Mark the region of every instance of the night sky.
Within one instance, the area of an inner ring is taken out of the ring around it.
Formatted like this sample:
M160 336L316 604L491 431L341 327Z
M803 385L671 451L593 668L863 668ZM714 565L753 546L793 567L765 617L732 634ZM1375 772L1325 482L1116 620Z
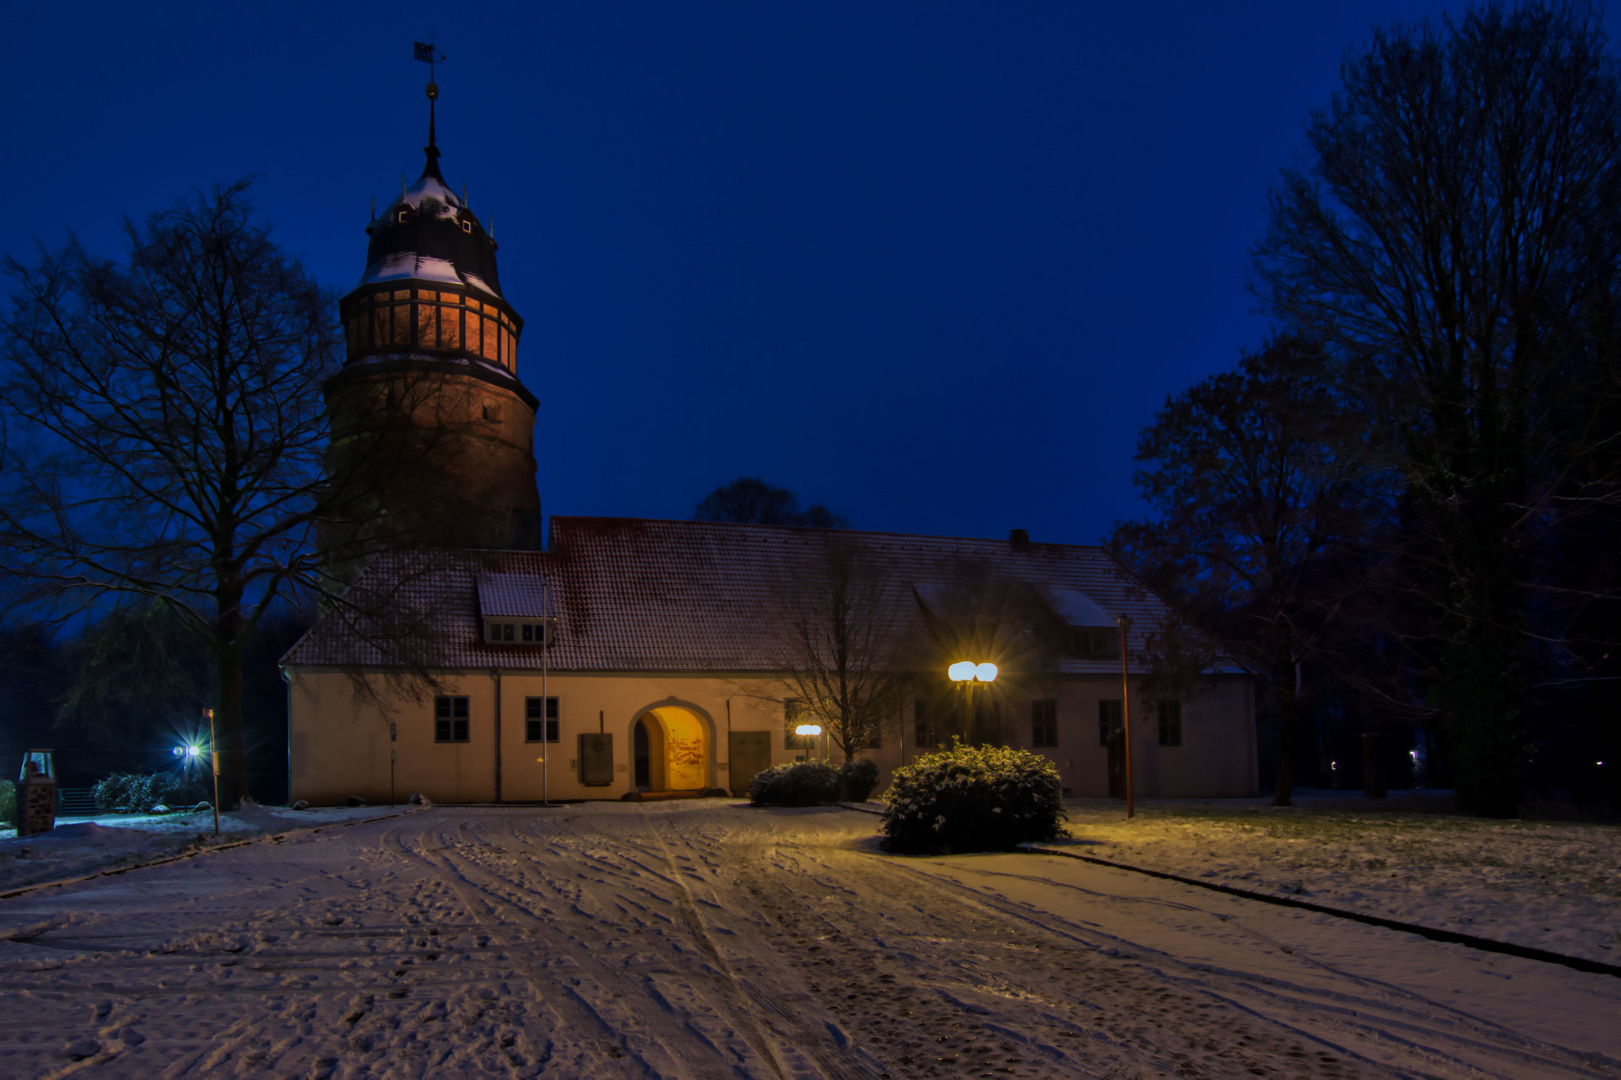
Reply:
M1250 255L1278 169L1301 154L1305 122L1336 86L1341 54L1379 23L1438 15L1441 3L1307 3L609 3L567 4L9 5L4 19L10 152L0 183L0 250L25 259L74 232L95 251L118 254L120 218L165 207L185 192L255 173L254 199L282 242L321 282L346 293L363 271L369 199L383 205L422 170L428 67L411 61L411 42L434 33L441 49L439 127L445 177L495 229L504 294L526 320L519 374L542 401L535 446L546 513L686 518L708 490L740 474L757 474L847 514L854 527L986 537L1023 526L1039 541L1096 543L1119 517L1142 513L1130 481L1136 432L1170 393L1230 363L1267 333L1250 293Z

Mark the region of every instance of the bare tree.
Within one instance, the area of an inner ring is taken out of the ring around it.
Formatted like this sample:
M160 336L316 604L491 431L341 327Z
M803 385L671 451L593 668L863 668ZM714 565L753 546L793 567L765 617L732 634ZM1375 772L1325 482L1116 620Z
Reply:
M844 515L834 513L822 504L814 504L802 511L795 491L767 483L761 477L740 477L729 483L718 487L696 505L693 520L760 524L831 529L847 527L847 520Z
M1287 338L1244 360L1239 370L1213 376L1171 399L1139 437L1135 482L1158 515L1152 519L1117 524L1111 543L1114 552L1187 619L1220 641L1225 651L1245 665L1279 704L1280 722L1275 804L1291 804L1294 739L1313 697L1311 666L1322 652L1341 603L1357 589L1352 564L1379 515L1356 415L1320 385L1320 350ZM1188 641L1157 641L1159 651L1185 652Z
M0 555L11 576L12 603L47 605L59 617L131 601L161 604L204 642L212 658L222 802L231 806L248 790L242 716L244 650L258 623L279 601L302 590L337 597L328 561L351 559L356 551L316 552L315 528L357 501L377 470L323 479L321 460L328 438L321 384L337 367L339 340L332 298L279 250L253 215L241 182L156 213L141 227L126 221L129 255L124 266L93 257L76 242L28 267L8 257L3 266L17 287L3 329L0 387L9 410L0 493Z
M1401 473L1411 529L1423 542L1408 546L1412 596L1430 626L1428 694L1449 720L1456 737L1456 788L1467 811L1512 816L1520 799L1527 661L1530 657L1529 558L1564 466L1594 432L1585 410L1567 408L1595 353L1612 350L1621 249L1621 83L1594 7L1532 4L1475 8L1456 23L1384 30L1344 65L1344 87L1310 123L1308 169L1288 172L1273 199L1271 228L1257 255L1267 300L1286 325L1327 346L1346 388L1388 424L1393 467Z
M909 681L902 644L908 597L898 582L886 575L871 554L847 536L831 533L825 539L818 565L809 578L783 583L783 616L786 632L779 660L785 698L799 702L800 713L819 720L847 761L859 756L898 714Z

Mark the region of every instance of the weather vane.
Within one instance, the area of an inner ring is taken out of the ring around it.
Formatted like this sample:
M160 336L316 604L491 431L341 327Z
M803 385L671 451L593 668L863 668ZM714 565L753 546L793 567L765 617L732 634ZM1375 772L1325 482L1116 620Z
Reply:
M437 62L442 62L447 59L443 53L439 51L433 43L413 42L413 55L415 60L430 63L430 87L432 86L433 72L433 65ZM433 96L432 90L429 97Z
M430 79L426 88L426 95L430 102L429 144L426 150L431 160L440 156L436 144L434 103L438 95L438 88L434 79L434 65L447 59L443 53L439 51L433 43L413 42L413 56L415 60L428 63L430 67Z

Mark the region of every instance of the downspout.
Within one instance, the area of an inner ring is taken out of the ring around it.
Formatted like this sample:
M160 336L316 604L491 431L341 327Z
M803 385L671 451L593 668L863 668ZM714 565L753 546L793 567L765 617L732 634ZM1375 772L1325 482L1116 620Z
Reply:
M501 674L499 668L491 668L491 675L494 692L494 750L495 754L494 769L494 802L499 804L503 801L502 750L502 691Z

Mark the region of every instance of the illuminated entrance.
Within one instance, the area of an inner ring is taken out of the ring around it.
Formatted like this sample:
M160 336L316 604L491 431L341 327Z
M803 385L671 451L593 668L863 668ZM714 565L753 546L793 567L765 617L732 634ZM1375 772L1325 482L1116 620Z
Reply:
M645 792L696 792L709 787L712 741L708 719L689 708L677 705L664 705L644 710L633 723L632 738L635 788Z

